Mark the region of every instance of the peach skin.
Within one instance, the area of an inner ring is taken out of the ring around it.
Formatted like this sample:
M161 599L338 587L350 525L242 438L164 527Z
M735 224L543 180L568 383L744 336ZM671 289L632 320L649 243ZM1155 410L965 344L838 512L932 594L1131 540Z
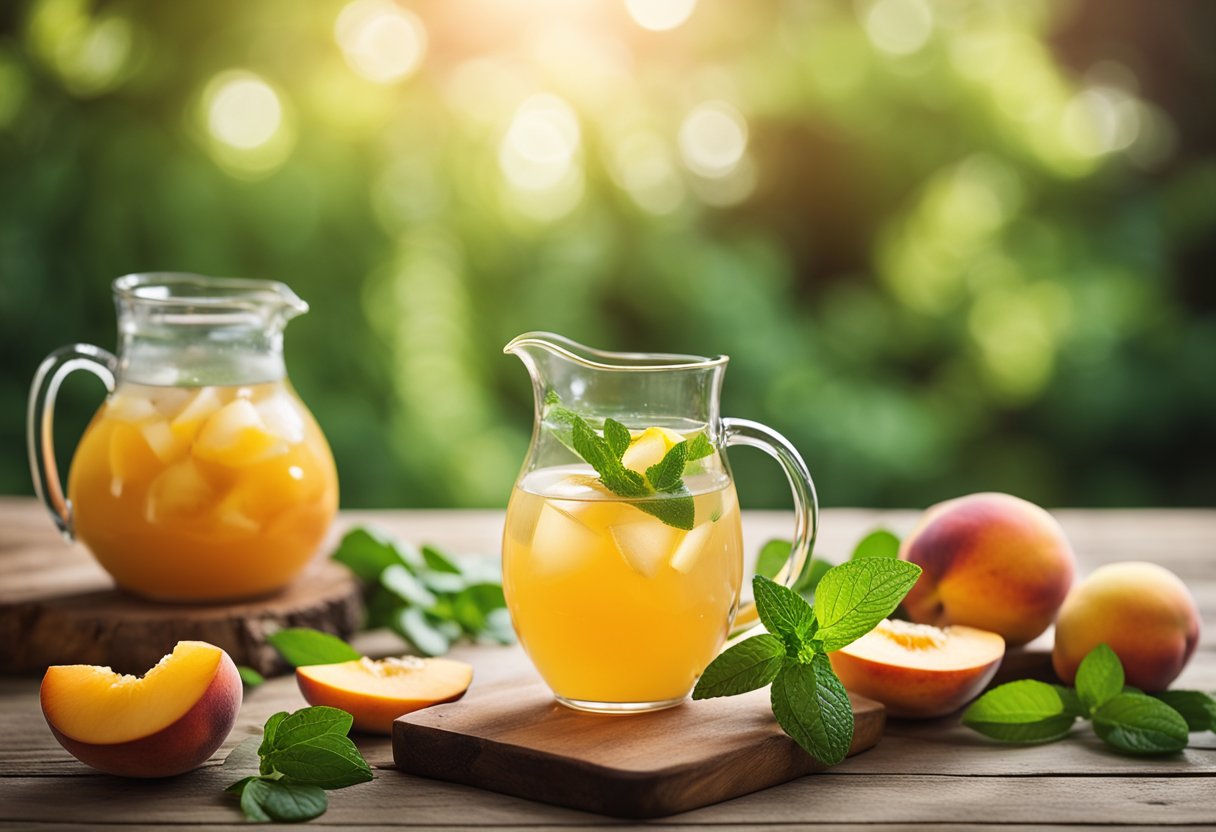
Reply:
M1010 646L1025 644L1041 634L1050 625L1073 581L1076 557L1058 522L1040 507L1016 497L999 493L978 493L943 502L927 510L916 528L902 541L899 557L922 567L924 572L903 603L912 621L939 626L960 624L1000 634Z
M236 666L222 649L206 643L185 641L142 677L119 675L108 668L82 665L51 666L43 678L40 695L42 710L54 736L65 749L83 763L110 774L144 778L172 776L197 768L220 747L231 731L242 701L242 686Z
M1159 565L1143 562L1124 562L1102 566L1081 582L1065 601L1056 624L1053 666L1062 681L1072 685L1080 661L1097 645L1105 643L1113 649L1123 664L1126 683L1147 691L1163 691L1181 672L1195 650L1200 635L1200 618L1194 598L1184 583L1173 573Z

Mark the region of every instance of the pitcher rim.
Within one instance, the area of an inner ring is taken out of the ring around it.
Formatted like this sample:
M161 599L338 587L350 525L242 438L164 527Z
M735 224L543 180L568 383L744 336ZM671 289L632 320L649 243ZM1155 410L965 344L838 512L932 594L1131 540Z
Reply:
M678 353L609 351L590 347L558 334L546 331L531 331L515 337L503 349L504 354L513 354L521 347L538 346L582 366L598 370L634 372L705 369L723 366L729 361L729 355L706 356Z
M184 304L220 308L263 306L270 300L296 314L307 312L310 306L282 281L250 278L216 277L193 272L159 271L131 273L115 279L112 283L113 294L121 299L154 306L180 306ZM210 295L200 292L160 297L140 292L139 290L154 286L194 286L233 291L233 294L218 294Z

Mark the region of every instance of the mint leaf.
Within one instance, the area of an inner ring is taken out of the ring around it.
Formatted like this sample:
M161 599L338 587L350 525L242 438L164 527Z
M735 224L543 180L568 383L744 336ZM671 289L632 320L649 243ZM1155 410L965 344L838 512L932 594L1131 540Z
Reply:
M259 762L259 738L251 736L242 741L230 751L221 766L221 770L228 772L247 770L256 770Z
M774 578L789 559L792 543L784 540L776 539L769 541L762 546L759 555L756 568L756 573L770 579Z
M1164 702L1144 694L1120 693L1093 711L1093 729L1106 743L1125 753L1140 755L1169 753L1181 750L1188 743L1188 727L1184 717Z
M460 574L461 570L455 563L436 547L429 545L422 545L421 551L426 567L437 572L446 573Z
M248 819L255 822L271 822L272 818L263 806L263 800L269 791L268 781L258 778L247 778L243 781L238 781L239 788L240 806L243 812Z
M712 444L706 434L703 432L697 434L690 439L686 440L687 447L686 452L686 462L691 462L711 455L715 452Z
M1090 713L1122 692L1124 682L1124 671L1119 658L1109 646L1103 643L1091 650L1082 660L1077 670L1075 682L1076 693Z
M815 591L815 612L824 651L830 652L845 646L868 632L892 613L915 583L922 571L918 566L904 561L885 558L870 558L850 561L832 568L824 574Z
M478 584L464 588L452 601L452 613L456 621L470 634L476 634L485 629L487 617L491 611L505 606L505 599L501 584Z
M434 605L437 600L434 594L423 585L419 578L400 565L394 565L384 570L379 577L380 585L404 602L428 608Z
M266 786L266 790L259 790L257 799L263 811L275 821L291 823L309 821L325 813L328 807L327 797L322 789L315 786L303 785L282 781L260 781Z
M703 699L740 694L763 687L774 680L781 668L786 655L786 646L780 638L770 633L752 637L731 647L722 653L707 667L698 681L692 695L692 699Z
M357 528L350 531L345 535L331 558L347 566L361 582L374 582L384 569L395 564L400 564L409 567L418 565L410 561L418 560L416 552L400 548L380 531L368 528Z
M815 557L804 570L803 574L797 579L793 587L794 590L805 597L813 597L822 578L834 566L829 562Z
M669 492L683 488L682 478L687 456L687 442L680 442L670 448L660 461L646 470L646 476L652 487L659 492Z
M608 417L604 423L603 433L610 450L619 461L632 442L632 436L629 430L621 423Z
M360 659L362 655L344 641L336 636L310 628L286 628L267 636L267 640L284 658L288 663L296 667L312 665L331 664Z
M275 746L275 739L278 727L289 715L285 710L274 714L267 719L263 731L263 737L258 752L259 756L264 758L274 750ZM269 769L263 769L259 772L265 775L269 773Z
M657 518L664 523L675 528L689 530L693 529L695 524L695 505L694 498L690 495L669 497L652 500L646 500L633 503L640 510Z
M262 674L250 667L243 665L238 665L237 668L239 676L244 686L252 689L264 683L265 679Z
M316 786L327 789L341 788L372 780L371 769L351 740L347 736L332 734L321 734L270 753L267 761L273 769L298 784Z
M769 632L782 638L791 656L795 656L804 645L815 622L815 611L802 597L788 588L758 574L753 580L753 593L758 615Z
M870 558L898 558L900 539L892 533L884 529L879 529L870 533L859 542L851 555L851 559L856 560Z
M1179 713L1186 721L1189 731L1216 731L1216 699L1204 692L1191 690L1174 690L1155 693L1153 697L1167 704Z
M345 737L353 725L353 716L344 710L327 706L313 706L296 711L278 722L277 729L271 739L271 748L276 749L283 749L319 736L332 734Z
M1047 742L1061 738L1068 733L1076 718L1068 712L1059 692L1054 686L1030 679L1011 682L988 691L968 707L961 718L963 724L988 737L1006 742L1027 743Z
M828 765L834 765L846 757L852 741L854 726L853 711L846 691L834 673L826 654L816 653L809 664L789 664L780 671L773 682L770 695L773 713L782 729L813 757Z
M420 653L427 656L439 656L447 652L450 647L451 640L437 625L422 608L415 606L398 610L391 623L392 628L405 639Z
M1088 718L1089 712L1073 689L1062 685L1054 684L1052 686L1060 697L1064 709L1064 713L1077 717L1084 718Z

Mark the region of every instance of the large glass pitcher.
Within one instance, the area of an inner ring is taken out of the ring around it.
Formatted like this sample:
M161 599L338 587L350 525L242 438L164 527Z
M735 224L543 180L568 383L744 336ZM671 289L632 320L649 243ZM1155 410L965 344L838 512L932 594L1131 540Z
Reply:
M752 604L740 605L743 561L740 513L725 449L733 444L762 448L782 465L795 495L792 555L777 579L790 584L804 570L818 524L815 490L804 462L788 441L762 424L719 416L719 392L728 357L603 352L550 333L528 333L513 340L504 350L521 358L532 377L537 415L530 449L508 505L503 548L504 590L514 626L524 649L560 702L582 710L612 713L649 711L682 703L733 628L755 620Z
M170 601L228 600L262 595L283 587L309 563L322 541L337 509L337 476L331 452L321 430L287 381L282 349L284 325L309 307L286 286L278 282L211 278L187 274L155 273L125 276L113 282L119 332L118 355L85 343L63 347L44 360L34 379L28 411L29 456L35 487L62 533L85 544L120 587L146 597ZM65 499L53 452L53 407L63 377L80 368L100 376L110 393L80 440L73 457Z

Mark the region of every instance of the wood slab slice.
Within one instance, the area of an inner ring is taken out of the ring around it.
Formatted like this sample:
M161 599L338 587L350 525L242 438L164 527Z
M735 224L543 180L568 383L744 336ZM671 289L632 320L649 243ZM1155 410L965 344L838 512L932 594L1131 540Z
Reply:
M182 640L202 640L223 648L237 664L246 665L268 675L286 671L288 666L264 638L272 631L286 627L311 627L347 637L362 624L363 612L360 587L345 567L328 561L317 564L285 589L271 597L227 604L175 604L151 602L116 590L98 566L99 580L81 585L79 570L66 573L56 568L62 564L63 552L46 553L47 563L56 565L41 574L21 573L20 578L27 585L21 593L10 585L0 599L0 674L42 674L50 664L85 664L109 666L121 672L142 674ZM61 575L72 580L58 583Z
M767 689L736 697L691 702L664 711L625 716L580 713L558 704L543 683L516 681L472 689L466 699L398 717L393 728L393 754L399 771L469 785L552 804L625 818L654 818L675 814L767 788L825 768L783 733L773 719ZM850 756L875 746L882 734L886 710L877 702L851 695L855 718L855 731Z

